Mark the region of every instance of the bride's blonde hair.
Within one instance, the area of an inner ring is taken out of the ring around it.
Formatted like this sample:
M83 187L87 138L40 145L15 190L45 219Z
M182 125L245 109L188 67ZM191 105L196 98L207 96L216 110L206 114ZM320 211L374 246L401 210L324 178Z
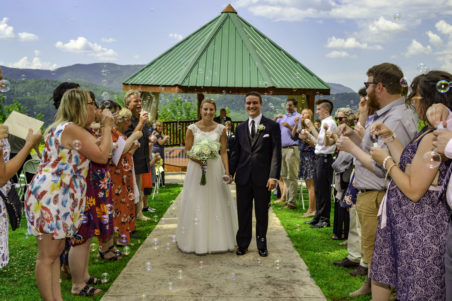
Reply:
M200 108L202 108L204 104L208 103L213 105L215 109L216 112L217 107L216 109L216 104L214 100L207 98L205 99L201 102Z

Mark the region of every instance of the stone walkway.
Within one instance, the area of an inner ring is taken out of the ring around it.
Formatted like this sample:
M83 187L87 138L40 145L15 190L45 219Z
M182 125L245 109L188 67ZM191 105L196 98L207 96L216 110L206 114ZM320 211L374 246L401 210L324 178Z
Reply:
M179 198L168 210L158 225L137 251L101 300L107 301L114 300L156 300L183 301L187 300L212 301L254 301L261 300L265 301L276 300L326 300L320 289L314 282L310 275L304 262L295 250L279 220L271 210L269 216L268 244L269 256L264 258L258 255L254 238L246 255L238 257L233 253L218 254L199 256L192 254L183 254L177 248L174 240L177 224L177 202ZM183 175L167 175L168 183L178 183ZM232 192L235 197L234 186L231 185Z

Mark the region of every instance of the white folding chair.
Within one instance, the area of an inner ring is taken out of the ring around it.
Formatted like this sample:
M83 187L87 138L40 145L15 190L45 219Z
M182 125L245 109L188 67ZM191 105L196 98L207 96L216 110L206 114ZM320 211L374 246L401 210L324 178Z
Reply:
M305 210L304 195L304 188L306 188L306 184L304 180L299 180L298 183L299 186L300 184L300 197L302 205L302 209Z

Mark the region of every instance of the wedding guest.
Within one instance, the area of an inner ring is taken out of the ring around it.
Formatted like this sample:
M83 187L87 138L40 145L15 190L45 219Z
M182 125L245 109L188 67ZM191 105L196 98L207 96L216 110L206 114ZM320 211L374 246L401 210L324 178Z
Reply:
M353 156L346 152L339 151L336 159L333 163L332 166L335 172L335 189L336 191L334 207L334 214L333 233L332 240L342 240L348 238L350 219L348 209L343 204L345 193L349 185L351 176L353 169ZM352 128L354 125L354 114L351 108L340 108L336 111L335 118L339 126L342 124L346 124ZM337 140L337 136L335 136L335 140Z
M155 135L157 139L156 143L154 143L153 149L153 153L157 153L158 152L163 160L163 162L165 157L164 152L164 146L169 140L169 136L163 134L163 124L162 122L157 120L155 123L156 127L154 132L153 135ZM163 171L161 174L161 185L164 186L165 184L165 174Z
M336 124L331 116L333 105L331 101L327 99L320 99L316 101L317 109L317 114L322 121L319 134L316 138L315 155L316 153L314 181L316 200L316 214L312 220L307 222L313 228L321 228L330 226L331 196L331 186L333 174L333 170L331 166L333 162L333 155L336 148L335 144L328 145L325 133L329 131L336 135L337 128ZM315 129L310 130L315 133Z
M361 245L365 262L371 265L378 220L377 216L379 208L386 190L385 183L385 172L381 166L375 163L369 153L372 146L378 142L370 132L370 125L366 128L363 138L355 131L344 124L339 127L338 134L343 136L336 143L338 149L352 154L356 159L354 185L359 192L357 198L356 206L361 227ZM367 72L368 80L364 83L367 88L367 105L375 110L373 122L383 122L395 133L402 145L407 145L417 133L417 123L412 111L406 104L402 95L403 87L399 84L403 74L399 67L390 63L384 63L371 67ZM367 276L362 287L349 294L355 296L371 293L370 280Z
M373 300L388 300L391 286L397 290L397 300L446 300L444 258L448 225L450 220L450 212L442 189L448 184L450 174L448 171L451 161L441 162L435 166L424 160L424 155L433 149L434 129L428 122L426 115L427 107L440 102L452 110L452 93L441 93L436 86L440 80L452 82L452 75L443 71L432 71L417 76L411 84L411 93L408 98L413 104L419 118L427 123L424 127L404 149L392 131L383 123L373 123L372 128L376 135L384 139L390 153L380 148L371 148L372 158L386 169L386 174L392 178L383 203L379 220L370 274Z
M85 206L86 179L90 161L106 163L112 146L111 135L103 135L99 146L96 141L84 128L94 120L95 112L95 104L88 92L77 89L70 89L64 93L54 122L47 129L45 133L45 146L42 160L37 173L30 184L25 200L25 210L28 227L28 233L36 236L38 247L38 252L35 271L37 284L41 297L45 300L62 300L60 285L60 268L59 257L64 247L64 237L75 235L82 221L79 217ZM104 132L110 133L113 121L110 112L103 112ZM86 284L78 294L93 295L102 292Z
M300 160L298 177L304 180L306 184L308 191L309 199L309 203L307 212L302 217L311 217L315 216L316 208L316 203L313 177L314 179L315 144L312 139L307 139L307 135L304 135L304 131L309 131L309 125L313 126L312 125L313 112L309 109L303 109L301 113L301 118L295 118L295 125L292 131L292 136L297 136L299 140L298 146L300 153ZM301 139L305 136L306 140ZM298 134L303 133L303 136Z
M42 138L41 131L34 133L30 130L26 138L24 147L18 152L14 158L9 159L10 149L7 137L8 137L8 126L0 124L0 191L5 197L9 195L10 189L15 189L11 182L9 181L16 173L22 165L32 148L39 144ZM3 197L0 196L0 269L7 265L9 261L9 253L8 244L9 226L7 210Z
M220 124L226 125L224 124L228 121L232 121L230 117L226 116L227 114L227 112L225 108L222 108L221 107L219 116L215 117L214 120L216 122Z
M233 145L235 142L235 134L233 130L233 128L232 121L229 120L225 122L226 133L227 139L227 148L228 160L230 160L230 153L233 147Z
M134 142L141 138L143 132L139 131L133 132L129 139L121 133L129 127L132 114L128 109L119 107L119 111L112 106L110 110L114 113L118 115L115 121L117 126L112 130L112 136L113 142L116 147L113 151L122 153L116 165L114 161L114 157L110 160L109 165L112 185L111 190L113 201L113 223L115 232L118 234L119 239L115 244L124 246L129 244L130 240L130 233L136 230L135 202L135 198L133 178L133 162L132 155L129 151L134 146ZM121 144L117 141L123 140Z
M145 200L142 184L141 174L148 173L150 169L149 149L148 145L149 137L148 112L142 111L142 101L140 92L136 90L129 90L124 97L126 107L132 112L131 124L127 130L122 133L128 137L135 131L141 131L143 135L139 140L139 146L133 154L135 178L140 193L139 200L136 207L136 216L137 220L147 221L149 218L143 215L142 209L147 206L147 200ZM143 202L146 202L145 207Z
M297 209L296 202L298 190L298 183L297 178L300 162L300 156L298 146L298 138L292 135L292 131L295 124L295 118L302 116L297 111L297 107L298 103L296 99L290 98L286 100L286 113L276 115L273 120L279 124L281 133L282 149L282 165L281 176L284 182L286 193L285 197L286 201L286 206L283 208L290 209Z
M80 294L85 295L82 291L86 285L96 285L105 283L101 279L90 276L89 269L89 260L90 246L94 235L99 239L99 250L105 250L106 246L110 247L108 252L99 251L100 257L112 260L120 259L120 255L115 253L113 249L113 221L112 202L110 188L111 185L110 176L107 164L103 164L90 162L87 178L86 177L87 185L85 197L85 207L81 216L82 222L77 232L71 239L71 247L69 251L68 259L72 280L72 293L76 295ZM85 127L88 132L92 134L94 138L98 139L101 134L100 131L101 127L99 123L102 117L101 112L96 102L94 93L90 91L90 100L93 101L96 107L95 112L95 122ZM111 133L103 132L104 135L111 135ZM105 109L104 105L101 109Z

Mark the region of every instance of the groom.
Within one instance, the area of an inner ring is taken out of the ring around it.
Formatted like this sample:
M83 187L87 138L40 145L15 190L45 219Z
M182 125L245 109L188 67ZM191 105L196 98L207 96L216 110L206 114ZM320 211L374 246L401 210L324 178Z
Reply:
M277 180L280 176L281 162L281 139L279 125L273 121L262 116L261 111L263 105L261 95L256 92L250 92L245 97L245 108L249 116L248 120L237 126L236 133L236 142L232 150L229 170L231 175L235 177L237 196L237 204L239 228L236 237L238 248L235 254L240 255L246 254L252 237L252 220L253 198L254 202L256 221L256 238L259 255L264 257L268 255L266 240L266 236L268 225L268 212L270 201L270 192L275 188Z

